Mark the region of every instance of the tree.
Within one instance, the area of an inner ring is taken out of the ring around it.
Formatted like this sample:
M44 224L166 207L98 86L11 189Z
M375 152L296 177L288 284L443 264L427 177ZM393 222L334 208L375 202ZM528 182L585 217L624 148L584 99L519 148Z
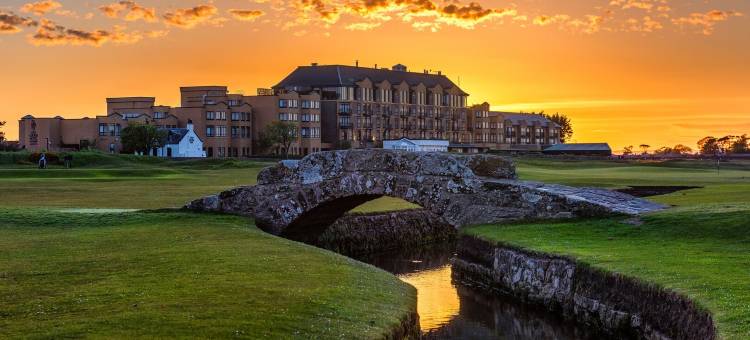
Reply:
M648 150L651 146L647 144L642 144L638 147L642 150L642 154L648 154Z
M662 147L654 151L654 154L659 155L669 155L674 153L672 148L668 147Z
M0 131L0 143L4 143L5 139L5 133L2 131ZM2 127L6 125L6 122L4 121L0 121L0 129L2 129Z
M734 153L748 153L750 150L750 146L748 145L748 141L750 141L750 137L748 137L746 133L741 136L737 137L737 138L731 146L731 152Z
M720 149L716 138L711 136L708 136L703 138L697 142L698 149L701 154L708 155L712 155L717 153Z
M298 139L297 124L292 122L280 121L274 121L265 128L263 135L271 145L275 145L281 148L283 157L286 158L292 143Z
M672 149L673 152L677 154L682 154L680 155L688 154L692 152L692 150L690 147L680 144L676 144Z
M572 138L573 132L572 120L564 114L557 113L550 115L545 114L541 113L543 115L547 118L555 123L560 126L561 133L560 138L561 142L564 143Z
M164 146L168 133L166 130L158 129L153 125L139 124L132 124L121 131L121 140L123 145L123 149L127 152L137 152L149 155L151 150Z
M738 136L731 135L727 135L716 140L716 142L721 151L725 153L731 152L733 145L738 141L740 137Z
M253 151L259 154L265 154L275 143L268 137L264 131L258 132L257 138L254 142L254 149Z
M631 145L629 146L624 147L623 151L623 155L632 155L633 153L633 146Z

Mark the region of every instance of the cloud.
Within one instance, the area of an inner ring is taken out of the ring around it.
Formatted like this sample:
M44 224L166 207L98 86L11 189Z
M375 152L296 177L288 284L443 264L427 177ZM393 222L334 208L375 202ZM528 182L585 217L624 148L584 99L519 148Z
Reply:
M39 16L46 14L48 12L62 7L62 4L56 1L52 0L37 1L39 2L28 3L24 4L21 8L21 12L28 13L33 13Z
M143 20L149 22L153 22L157 21L156 11L155 8L148 8L140 5L133 1L120 1L115 3L110 4L99 7L99 9L105 16L112 18L118 18L121 13L125 12L124 19L127 21L132 21Z
M733 17L740 17L745 14L734 11L711 10L705 13L692 13L688 16L672 19L672 22L676 25L683 27L688 26L694 26L699 28L704 35L709 35L713 34L715 23L725 21Z
M231 9L228 11L235 19L243 21L253 21L262 16L265 15L265 12L258 10L251 10L235 9Z
M4 12L0 11L0 34L11 34L20 32L23 28L28 27L34 27L38 25L38 22L30 18L17 15L11 12Z
M360 22L350 23L344 27L350 30L349 26L360 28L372 26L374 22L386 22L398 17L404 22L410 23L415 29L422 30L429 28L434 31L445 25L472 29L478 24L493 19L517 15L516 9L510 8L487 8L476 2L465 4L455 1L441 3L431 0L351 0L347 1L339 0L294 0L291 7L296 10L298 15L295 21L286 27L319 21L326 25L332 25L338 23L343 16L350 16L360 19L368 19L368 24L362 26Z
M345 29L355 31L366 31L371 30L380 26L381 26L381 22L360 22L356 23L353 23L346 26Z
M201 5L191 8L183 9L179 9L173 12L166 13L163 17L166 23L170 25L185 29L189 29L203 23L209 23L219 10L215 6L208 4L210 5Z
M143 33L138 31L134 31L130 32L126 31L126 27L117 25L111 30L98 29L90 31L68 28L47 19L42 19L38 26L36 33L29 36L29 42L34 45L39 46L62 46L66 45L79 46L90 46L99 47L107 43L124 44L132 44L142 41L144 37L153 38L157 38L166 35L169 31L151 31Z

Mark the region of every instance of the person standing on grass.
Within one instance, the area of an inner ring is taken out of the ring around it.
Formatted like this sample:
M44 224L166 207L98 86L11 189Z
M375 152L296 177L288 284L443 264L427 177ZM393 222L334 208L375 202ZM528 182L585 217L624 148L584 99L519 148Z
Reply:
M45 153L41 153L39 161L39 165L38 163L40 169L46 169L47 165L47 162Z
M64 159L65 167L69 169L72 167L72 161L73 157L72 154L69 154L64 157Z

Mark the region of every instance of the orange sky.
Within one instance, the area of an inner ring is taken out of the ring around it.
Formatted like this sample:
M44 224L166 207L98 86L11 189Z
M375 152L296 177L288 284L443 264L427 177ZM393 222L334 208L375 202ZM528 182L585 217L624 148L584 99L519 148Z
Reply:
M470 103L490 102L498 110L564 112L573 118L576 142L608 141L615 149L645 143L655 146L683 143L693 147L701 136L750 133L750 19L750 2L743 0L643 0L517 1L443 2L435 0L347 0L105 1L46 0L35 3L7 0L0 5L0 70L2 75L0 119L10 122L5 131L10 139L17 138L17 119L24 115L79 117L104 113L106 96L156 96L159 104L178 105L178 86L220 84L252 95L258 87L270 87L297 66L313 62L389 66L399 62L418 72L424 69L441 70L471 94Z

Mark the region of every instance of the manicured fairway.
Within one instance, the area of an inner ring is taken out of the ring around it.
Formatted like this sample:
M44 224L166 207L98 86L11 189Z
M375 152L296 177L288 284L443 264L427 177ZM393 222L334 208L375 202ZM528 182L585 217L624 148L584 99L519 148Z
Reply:
M630 185L697 185L706 187L651 198L676 207L665 211L642 217L643 225L637 226L622 223L625 218L612 218L592 220L529 223L509 225L488 225L469 228L464 232L491 240L543 251L574 256L580 260L608 270L619 272L668 287L687 294L713 313L722 337L729 339L750 339L750 168L747 163L736 162L718 174L715 169L704 163L681 162L650 164L624 164L583 161L575 162L521 160L518 167L522 178L577 185L595 185L607 187L624 187Z
M396 326L400 318L415 309L416 295L414 288L381 270L329 252L269 235L257 229L250 220L240 217L179 212L141 212L128 210L178 207L190 200L240 185L254 184L260 168L272 164L243 161L201 161L173 162L154 159L86 153L76 156L76 169L67 169L57 166L44 170L34 169L33 165L0 164L0 338L61 338L76 337L129 338L199 337L204 338L379 338Z
M245 218L217 215L169 212L149 213L93 214L33 209L3 209L0 215L0 338L60 338L83 337L122 338L146 337L253 338L374 338L382 336L399 322L398 318L414 308L416 290L386 272L332 253L265 234L257 229Z

